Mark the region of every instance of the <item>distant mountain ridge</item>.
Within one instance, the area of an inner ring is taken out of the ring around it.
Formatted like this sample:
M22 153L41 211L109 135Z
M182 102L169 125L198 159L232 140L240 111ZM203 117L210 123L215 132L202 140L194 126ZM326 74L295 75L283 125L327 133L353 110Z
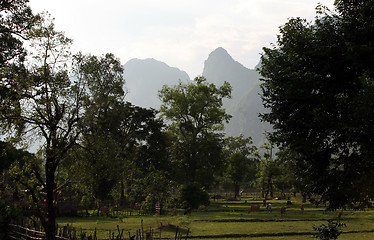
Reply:
M217 85L222 85L226 81L230 83L233 89L232 95L235 97L245 94L249 88L251 88L258 82L259 78L259 74L255 70L251 70L245 67L241 64L233 59L226 50L220 47L209 54L208 59L204 63L204 67L202 75L208 79L208 81L215 83Z
M226 81L230 83L232 87L232 99L224 100L224 106L229 114L233 116L231 120L225 127L226 134L229 136L237 136L242 134L246 137L251 136L256 145L261 144L264 138L263 132L271 130L270 124L261 123L258 114L265 111L260 96L260 75L256 70L247 68L233 59L225 49L220 47L211 52L204 64L204 69L202 75L210 82L220 87ZM171 67L164 63L153 59L130 59L124 66L124 77L126 81L126 87L128 90L127 100L138 106L149 108L159 109L161 102L157 96L158 91L166 84L170 86L177 84L179 80L186 82L191 79L186 72L174 67Z
M262 104L261 98L259 94L261 92L260 83L260 75L256 70L247 68L232 58L225 49L219 47L210 54L204 65L203 76L207 78L208 81L218 85L222 85L224 81L229 82L233 88L232 93L232 98L224 101L224 106L226 110L233 117L225 127L226 134L230 136L237 136L242 134L246 137L251 136L255 144L258 145L262 143L264 139L264 131L271 131L271 127L268 123L260 122L259 114L266 111Z
M136 59L136 58L128 61L124 66L124 77L126 82L125 87L128 92L126 97L131 103L142 107L158 109L161 103L157 96L158 91L166 84L171 85L177 84L179 80L184 81L191 80L186 72L174 67L171 67L165 63L151 58L145 59Z

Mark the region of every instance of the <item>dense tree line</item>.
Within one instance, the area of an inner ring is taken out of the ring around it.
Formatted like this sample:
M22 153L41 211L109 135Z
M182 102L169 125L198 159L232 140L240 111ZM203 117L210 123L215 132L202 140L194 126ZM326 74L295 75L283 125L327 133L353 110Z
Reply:
M222 98L230 97L232 87L227 83L220 87L216 87L201 76L186 85L166 86L160 91L160 97L163 102L160 112L135 106L125 100L123 69L118 59L112 54L97 56L70 53L70 46L72 41L54 27L53 18L47 13L33 15L26 1L2 1L1 12L2 16L1 27L1 94L0 120L2 133L7 140L2 146L2 155L6 160L2 169L2 184L1 193L3 197L11 190L5 187L14 184L13 192L7 197L12 200L19 194L27 194L19 197L22 203L33 210L43 225L47 239L54 239L56 222L55 195L63 185L73 189L83 202L94 200L100 205L102 201L118 199L123 206L142 202L144 208L153 209L156 202L165 202L180 193L181 199L177 199L172 204L181 204L185 207L196 207L208 200L206 191L216 183L216 179L224 173L224 144L223 123L228 121L230 117L222 107ZM22 144L26 146L35 141L40 141L40 150L33 155L21 150L16 150L12 145ZM29 46L27 53L24 47L24 42ZM190 196L201 196L197 200Z
M374 67L373 63L374 51L374 1L335 1L335 11L330 11L322 6L318 6L318 14L315 21L311 23L299 18L293 18L280 28L277 44L272 48L265 48L262 58L262 95L264 103L271 111L262 115L263 119L273 124L275 131L271 135L271 139L280 146L280 149L297 177L297 181L303 186L302 191L309 195L316 194L333 209L352 206L360 208L369 205L374 196L372 187L374 182L373 140L374 134L372 125L373 117L373 87Z
M351 206L366 207L373 198L373 134L372 129L373 111L373 15L374 1L335 1L336 11L331 12L320 5L314 24L302 19L290 19L280 30L277 46L265 49L262 58L262 99L271 112L262 114L263 119L273 124L274 130L261 148L254 147L250 137L225 137L223 125L231 119L223 107L222 99L231 97L231 86L226 82L221 86L216 86L203 77L198 77L189 83L163 87L158 93L163 105L159 110L142 108L126 101L124 70L119 60L112 54L97 56L70 53L71 39L55 29L52 18L46 13L33 15L26 1L1 1L0 44L0 123L3 140L0 144L1 196L5 199L19 200L34 212L43 224L48 239L54 239L56 222L55 197L61 186L69 186L84 206L96 201L98 211L103 201L116 199L121 207L134 207L138 202L145 211L153 211L156 201L174 207L195 207L209 203L208 190L228 182L235 198L239 198L242 185L256 187L261 190L263 199L274 197L277 190L283 198L287 191L300 192L305 196L315 195L332 208ZM14 146L26 145L40 140L40 150L33 154ZM30 46L26 52L24 44ZM2 207L9 203L1 202Z

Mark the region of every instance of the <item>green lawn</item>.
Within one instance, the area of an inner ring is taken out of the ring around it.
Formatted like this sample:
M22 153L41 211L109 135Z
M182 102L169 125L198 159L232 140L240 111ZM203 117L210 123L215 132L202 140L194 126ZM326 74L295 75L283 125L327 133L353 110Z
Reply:
M282 217L279 210L281 206L286 206L286 201L280 201L276 200L270 201L273 205L271 213L266 211L264 207L259 211L248 214L247 212L251 205L260 203L260 201L254 201L248 198L242 198L242 201L227 201L223 200L215 201L208 207L206 212L199 212L193 211L191 215L185 217L182 210L178 211L178 216L167 215L163 216L138 216L114 218L102 217L58 218L59 226L68 224L87 232L92 232L96 229L97 235L99 239L103 239L108 238L109 231L118 233L117 227L128 237L130 233L132 235L143 226L144 232L152 228L154 232L154 237L159 237L160 231L157 227L168 225L177 225L183 229L190 229L190 236L196 239L202 238L221 239L290 239L312 239L311 234L313 233L312 226L317 225L326 224L328 219L337 219L337 212L325 212L323 208L316 208L309 204L304 204L305 210L303 215L299 207L301 203L297 202L287 208L286 212ZM348 226L343 229L343 233L338 239L374 239L374 210L357 212L344 210L341 221ZM174 238L176 229L172 228L169 231L166 229L161 230L161 237L167 237Z

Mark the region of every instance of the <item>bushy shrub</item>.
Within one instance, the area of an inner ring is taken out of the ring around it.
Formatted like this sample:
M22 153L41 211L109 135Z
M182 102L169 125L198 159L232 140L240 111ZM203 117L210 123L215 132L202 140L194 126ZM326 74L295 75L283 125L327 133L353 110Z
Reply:
M179 196L176 193L175 195L171 195L168 199L166 199L165 207L171 209L173 208L177 208L182 207L181 204Z
M313 234L314 237L323 240L337 239L338 237L341 233L340 229L346 226L346 224L338 222L332 220L328 220L328 225L323 224L320 226L313 226L313 230L318 231L317 233Z
M4 200L0 200L0 239L5 239L3 240L9 239L8 236L8 229L9 231L8 225L12 219L16 220L22 216L21 212L16 206L11 204Z
M187 206L183 206L186 207L197 208L201 205L209 205L210 203L209 199L209 195L206 191L195 184L190 184L188 185L182 186L181 191L181 200L183 203L184 201Z
M142 202L141 206L141 210L145 213L150 213L150 214L155 212L155 207L157 200L157 199L154 195L150 194L144 199L146 200Z

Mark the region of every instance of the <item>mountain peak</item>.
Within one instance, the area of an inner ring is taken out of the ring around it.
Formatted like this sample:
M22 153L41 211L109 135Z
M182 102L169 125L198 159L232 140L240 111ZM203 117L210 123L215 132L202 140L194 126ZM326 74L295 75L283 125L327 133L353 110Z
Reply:
M212 52L221 52L227 54L229 53L222 47L218 47Z
M209 54L208 60L209 59L230 59L234 60L232 58L229 54L224 48L220 47L217 48Z
M222 85L225 82L229 82L232 88L232 99L223 99L223 105L226 109L228 114L233 116L229 123L225 125L225 131L228 136L237 136L242 133L245 137L251 136L254 143L257 144L263 141L263 133L264 129L271 129L258 118L258 114L265 111L262 104L262 101L259 95L261 89L260 88L259 73L252 69L247 68L231 57L227 51L224 48L220 47L211 52L204 64L203 75L208 81L218 86Z

